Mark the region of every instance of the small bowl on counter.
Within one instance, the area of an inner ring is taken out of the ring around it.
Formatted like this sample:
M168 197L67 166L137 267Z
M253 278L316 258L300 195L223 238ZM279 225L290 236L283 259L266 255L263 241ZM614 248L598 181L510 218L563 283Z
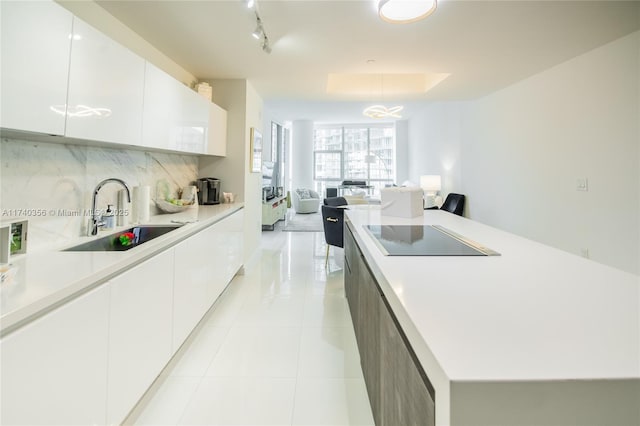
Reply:
M197 206L197 203L189 200L179 200L175 203L165 200L155 200L155 203L159 210L164 213L177 213L182 212L189 209Z

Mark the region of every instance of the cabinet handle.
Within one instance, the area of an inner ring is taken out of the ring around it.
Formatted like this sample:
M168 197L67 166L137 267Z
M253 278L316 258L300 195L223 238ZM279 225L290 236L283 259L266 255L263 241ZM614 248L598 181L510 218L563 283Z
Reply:
M329 222L338 222L338 219L336 218L327 217L329 218L325 219Z

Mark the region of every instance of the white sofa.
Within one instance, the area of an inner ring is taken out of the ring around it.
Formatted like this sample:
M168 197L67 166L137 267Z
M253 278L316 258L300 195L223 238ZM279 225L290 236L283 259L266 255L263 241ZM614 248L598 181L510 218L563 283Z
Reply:
M293 206L296 213L300 213L304 214L311 213L315 213L318 211L321 201L318 193L315 191L307 189L296 189L292 195Z

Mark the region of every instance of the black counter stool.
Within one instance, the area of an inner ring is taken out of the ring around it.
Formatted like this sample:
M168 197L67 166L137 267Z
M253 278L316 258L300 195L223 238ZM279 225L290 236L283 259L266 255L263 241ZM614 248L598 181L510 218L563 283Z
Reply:
M344 211L345 209L333 206L323 205L321 207L323 222L324 235L327 246L325 264L325 269L328 265L329 246L333 246L343 248L343 241Z

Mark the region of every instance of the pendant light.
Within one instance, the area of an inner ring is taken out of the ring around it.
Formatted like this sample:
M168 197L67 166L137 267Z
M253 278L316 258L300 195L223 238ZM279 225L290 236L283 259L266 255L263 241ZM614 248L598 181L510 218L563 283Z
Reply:
M391 23L411 23L425 18L432 14L436 9L437 5L437 0L378 0L378 12L381 19Z
M403 110L403 106L396 106L388 108L383 105L373 105L368 107L363 111L363 115L374 119L395 118L399 119L403 117L399 113Z
M403 117L400 114L404 107L400 106L387 107L381 104L377 104L368 107L363 110L363 115L364 115L370 118L377 119L393 118L398 119ZM384 95L384 75L380 73L380 96L383 101Z

